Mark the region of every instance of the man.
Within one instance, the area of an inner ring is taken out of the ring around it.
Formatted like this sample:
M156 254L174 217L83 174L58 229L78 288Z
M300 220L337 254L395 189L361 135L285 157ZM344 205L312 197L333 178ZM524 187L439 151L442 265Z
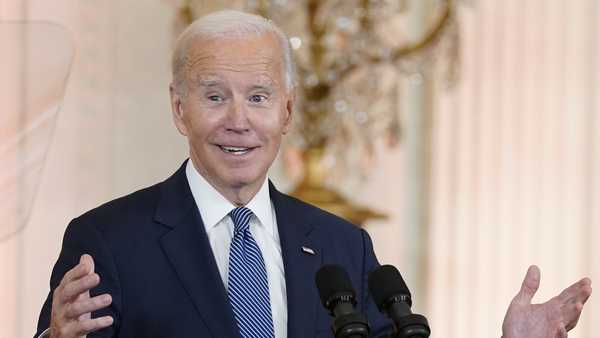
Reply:
M377 336L389 328L389 323L376 309L367 292L367 274L378 264L368 234L339 218L278 192L265 176L277 153L282 137L289 130L295 100L293 64L287 38L280 29L261 17L233 11L221 11L196 20L179 38L173 57L173 81L170 88L173 119L177 128L188 140L190 157L175 174L165 181L103 205L73 220L66 229L62 250L51 277L51 290L40 315L38 330L54 338L90 336L113 337L237 337L287 337L292 338L331 337L329 316L319 303L313 276L321 265L331 263L342 265L348 272L357 292L358 310L366 314ZM533 266L528 272L520 292L510 305L503 328L504 338L562 338L577 322L583 305L591 293L590 281L584 278L547 303L532 306L531 299L539 284L539 271Z

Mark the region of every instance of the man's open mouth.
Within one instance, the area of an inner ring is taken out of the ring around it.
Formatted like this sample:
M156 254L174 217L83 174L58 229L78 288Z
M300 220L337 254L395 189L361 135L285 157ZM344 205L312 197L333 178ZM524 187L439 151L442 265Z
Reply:
M245 147L227 146L219 145L219 148L223 151L227 153L238 155L242 155L247 153L252 150L256 148L254 147Z

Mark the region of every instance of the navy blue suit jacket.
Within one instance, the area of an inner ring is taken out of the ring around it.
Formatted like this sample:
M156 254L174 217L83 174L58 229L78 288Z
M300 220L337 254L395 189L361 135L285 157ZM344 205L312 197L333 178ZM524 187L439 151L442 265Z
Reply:
M107 203L73 220L66 229L61 252L52 272L49 295L43 306L38 323L38 335L49 326L53 291L67 271L78 263L80 255L87 253L94 257L95 270L101 277L100 285L90 291L92 296L110 292L114 301L109 308L94 313L93 317L111 314L115 320L113 326L87 336L91 337L240 338L221 278L198 210L188 185L184 164L176 173L163 182ZM315 273L324 264L339 264L347 270L357 292L358 310L366 314L377 336L389 323L377 310L367 291L367 274L378 265L368 233L340 218L279 192L270 183L270 195L275 208L284 264L287 295L289 338L333 337L330 327L331 319L320 303L314 280ZM313 248L315 255L308 254L300 250L302 246Z

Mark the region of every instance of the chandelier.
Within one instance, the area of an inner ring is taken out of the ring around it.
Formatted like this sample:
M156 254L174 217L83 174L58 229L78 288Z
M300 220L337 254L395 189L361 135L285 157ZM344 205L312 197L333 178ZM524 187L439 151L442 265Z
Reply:
M231 8L259 14L272 20L288 34L294 54L298 76L298 100L292 133L287 148L301 149L305 157L302 161L304 176L293 194L361 224L367 219L382 216L365 208L352 206L333 190L326 187L332 172L338 177L351 173L367 173L369 158L373 155L375 142L384 138L391 147L397 145L402 137L400 102L403 98L400 84L403 80L422 81L424 71L435 63L444 81L450 85L455 82L458 71L459 31L456 16L458 6L454 0L266 0L228 1L185 0L174 2L178 9L177 32L196 18L215 10ZM423 34L412 40L408 23L418 6L426 6Z

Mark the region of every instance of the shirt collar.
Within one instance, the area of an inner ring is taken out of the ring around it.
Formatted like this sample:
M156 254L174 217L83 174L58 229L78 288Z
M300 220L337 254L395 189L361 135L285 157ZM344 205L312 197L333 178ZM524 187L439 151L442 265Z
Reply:
M236 206L229 201L223 196L201 175L198 173L190 158L186 165L186 175L193 196L199 211L205 227L207 231L218 225L224 219ZM257 193L249 202L245 207L249 208L258 219L260 224L272 235L274 234L273 209L270 198L270 194L267 179L265 179L261 187Z

